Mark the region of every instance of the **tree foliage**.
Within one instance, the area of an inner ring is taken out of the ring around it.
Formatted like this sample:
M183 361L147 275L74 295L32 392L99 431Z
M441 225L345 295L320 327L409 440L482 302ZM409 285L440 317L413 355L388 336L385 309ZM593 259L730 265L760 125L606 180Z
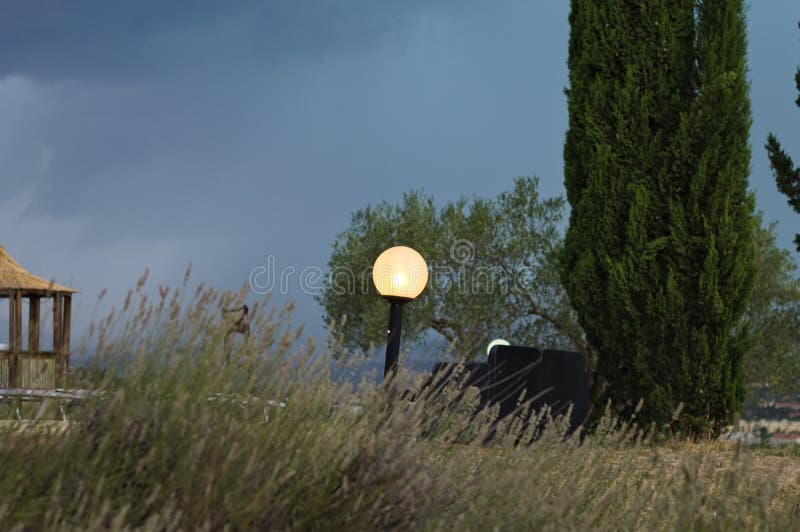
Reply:
M775 136L770 132L766 146L772 170L779 190L788 197L788 202L796 212L800 213L800 167L795 167L791 157L783 150L781 145ZM794 103L800 108L800 67L798 67L795 76L796 85L798 92L798 96ZM800 234L795 235L795 243L799 252L800 250Z
M572 348L587 352L582 333L560 282L557 264L562 242L558 226L563 216L564 202L562 198L540 199L537 178L517 178L513 190L501 194L495 199L461 198L437 208L433 198L418 191L407 192L399 204L384 202L358 210L353 214L350 227L336 237L329 263L330 275L327 285L318 300L324 309L326 321L345 319L338 329L348 347L365 350L385 342L387 307L376 292L371 279L371 266L381 252L391 246L406 245L418 250L427 261L430 269L429 284L420 297L405 308L403 340L412 344L434 331L453 345L457 358L469 360L481 355L490 339L500 336L514 343L559 348Z
M638 419L645 423L668 424L679 403L684 406L676 428L689 433L704 433L726 423L739 409L745 394L743 360L750 342L747 328L741 326L754 276L754 201L748 190L750 118L745 53L745 25L742 0L660 1L572 0L569 53L570 85L568 91L569 124L564 151L567 198L572 207L565 244L562 279L589 341L598 353L598 369L607 382L606 395L624 416L634 416L638 401L644 400Z
M772 396L800 393L800 281L797 277L797 265L788 250L782 249L776 245L775 222L765 227L761 222L762 217L759 213L756 234L756 277L745 315L746 322L753 334L753 347L745 359L746 376L752 390L766 388Z

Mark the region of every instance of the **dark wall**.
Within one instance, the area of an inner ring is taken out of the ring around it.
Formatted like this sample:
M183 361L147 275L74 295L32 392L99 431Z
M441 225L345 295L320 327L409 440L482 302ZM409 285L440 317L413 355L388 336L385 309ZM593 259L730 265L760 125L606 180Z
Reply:
M565 415L571 404L570 433L586 422L589 412L589 376L585 369L584 355L576 352L553 350L540 350L535 348L519 346L495 346L489 356L488 363L468 363L460 366L454 363L437 363L433 369L434 381L442 383L460 367L463 372L461 379L465 386L477 386L481 391L481 406L500 404L500 419L513 414L517 408L520 397L524 391L524 402L530 403L533 411L538 411L546 406L550 407L553 416Z

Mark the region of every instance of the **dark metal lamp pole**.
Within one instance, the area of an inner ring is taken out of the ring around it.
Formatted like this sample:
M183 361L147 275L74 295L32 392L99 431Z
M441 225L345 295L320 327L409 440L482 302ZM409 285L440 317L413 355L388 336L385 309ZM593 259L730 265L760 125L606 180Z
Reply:
M387 333L387 345L384 370L385 379L390 373L395 374L397 370L399 357L402 321L403 306L411 299L399 298L386 298L390 304L390 308L389 323Z
M426 286L428 278L428 268L423 257L414 249L404 246L396 246L386 250L379 255L374 264L372 274L374 284L379 294L390 303L390 311L389 324L387 332L387 345L384 372L385 379L397 373L401 335L403 306L417 297Z

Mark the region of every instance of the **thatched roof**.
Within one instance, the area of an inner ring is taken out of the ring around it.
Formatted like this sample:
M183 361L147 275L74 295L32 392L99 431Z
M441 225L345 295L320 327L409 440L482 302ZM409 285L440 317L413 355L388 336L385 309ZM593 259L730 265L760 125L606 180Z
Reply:
M22 267L0 245L0 292L12 290L18 290L36 292L59 292L76 293L77 291L71 288L53 283L30 273Z

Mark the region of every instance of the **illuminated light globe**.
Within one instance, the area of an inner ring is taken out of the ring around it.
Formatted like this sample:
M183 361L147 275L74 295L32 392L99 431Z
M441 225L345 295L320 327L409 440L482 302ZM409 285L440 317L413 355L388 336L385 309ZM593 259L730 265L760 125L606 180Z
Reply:
M373 281L378 292L390 304L389 323L387 331L387 345L384 369L384 379L396 374L399 356L403 306L417 297L426 286L428 278L428 269L424 258L414 249L404 246L397 246L388 249L381 253L373 265Z
M414 249L404 246L396 246L386 250L379 255L374 264L372 273L373 281L377 290L384 298L409 301L415 299L424 289L428 280L428 267L423 257Z
M496 346L510 346L509 342L503 339L496 339L494 340L493 340L488 344L486 352L487 356L490 354L492 349Z

